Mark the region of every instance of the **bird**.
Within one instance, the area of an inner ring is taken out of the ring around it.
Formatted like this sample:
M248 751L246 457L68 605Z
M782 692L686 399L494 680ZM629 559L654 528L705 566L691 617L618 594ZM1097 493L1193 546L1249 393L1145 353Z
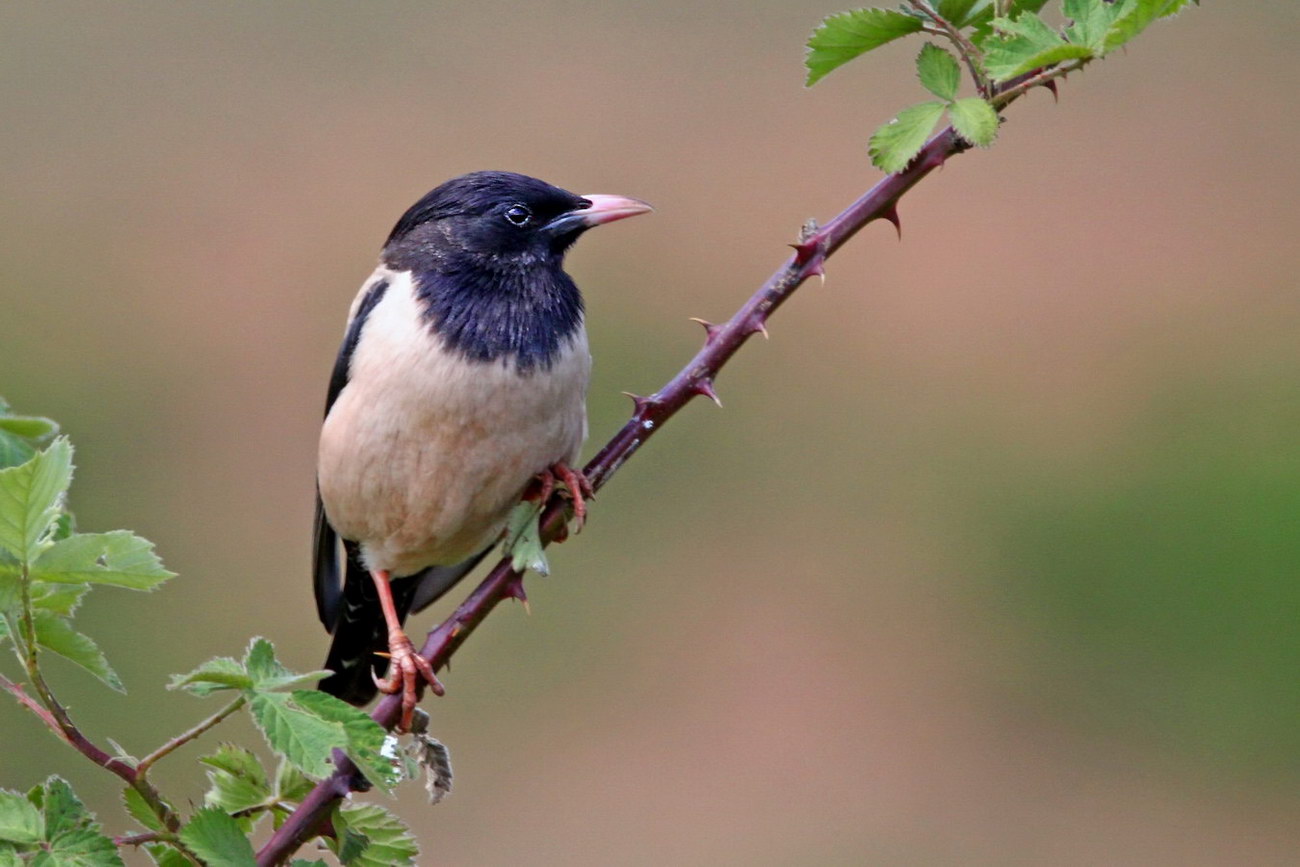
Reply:
M574 465L587 435L586 396L591 366L582 294L562 266L566 252L585 230L653 210L640 199L611 195L578 195L531 177L507 171L478 171L453 178L431 190L401 216L382 247L378 265L352 301L342 343L330 378L318 452L313 577L318 616L332 637L320 689L355 705L366 705L378 691L403 696L399 730L409 730L421 682L442 695L443 687L404 631L406 616L433 603L475 567L500 538L512 508L536 485L543 502L557 485L568 493L576 522L584 520L591 487Z

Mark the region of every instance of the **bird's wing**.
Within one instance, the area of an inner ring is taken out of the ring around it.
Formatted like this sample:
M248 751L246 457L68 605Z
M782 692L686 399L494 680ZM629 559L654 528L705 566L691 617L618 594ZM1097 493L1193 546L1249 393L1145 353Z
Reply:
M318 489L316 499L313 557L313 581L318 614L326 629L332 631L338 619L343 590L338 536L328 520ZM344 338L336 359L329 383L325 412L326 418L349 379L350 363L366 320L389 287L389 282L380 271L363 285L354 303Z

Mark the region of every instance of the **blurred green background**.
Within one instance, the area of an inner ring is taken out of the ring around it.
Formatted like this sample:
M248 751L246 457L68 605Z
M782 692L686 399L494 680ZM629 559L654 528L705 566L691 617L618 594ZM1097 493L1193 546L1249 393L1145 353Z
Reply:
M533 615L505 606L457 656L446 699L427 704L456 764L457 791L434 810L414 785L399 797L433 864L1291 864L1300 859L1300 574L1300 373L1295 141L1295 3L1211 3L1153 28L1123 54L1013 108L996 148L957 158L903 201L904 243L874 224L831 262L826 286L808 285L720 378L724 410L693 404L603 491L586 533L552 553L553 577L529 581ZM472 168L519 169L575 190L642 196L659 212L587 237L569 261L587 296L596 372L590 400L594 446L626 417L624 391L652 391L691 354L702 336L686 317L724 318L775 267L806 217L829 218L878 177L865 151L873 127L922 94L909 65L918 44L893 46L804 91L800 65L805 35L836 2L658 3L9 3L0 8L2 368L0 390L18 410L59 418L79 448L74 504L83 530L129 527L152 539L180 578L153 598L99 591L80 618L120 667L132 694L122 698L57 662L53 677L90 734L144 752L209 709L161 687L168 675L266 634L297 669L316 667L327 645L310 600L308 562L315 441L323 395L348 304L396 217L431 185ZM53 771L70 776L113 831L126 828L112 785L8 702L0 702L0 785L23 787ZM202 797L194 747L159 772L179 800ZM241 721L227 736L256 739Z

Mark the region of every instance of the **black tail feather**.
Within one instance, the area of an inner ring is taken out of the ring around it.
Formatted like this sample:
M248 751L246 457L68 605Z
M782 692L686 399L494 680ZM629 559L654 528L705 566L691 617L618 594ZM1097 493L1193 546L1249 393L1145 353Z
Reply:
M388 631L376 588L368 570L359 563L355 543L345 542L346 563L341 602L333 630L333 638L324 667L334 673L318 682L319 689L355 705L365 705L378 692L371 675L382 677L387 669L387 661L375 653L388 651ZM403 623L410 610L421 575L392 580L391 585L396 610Z

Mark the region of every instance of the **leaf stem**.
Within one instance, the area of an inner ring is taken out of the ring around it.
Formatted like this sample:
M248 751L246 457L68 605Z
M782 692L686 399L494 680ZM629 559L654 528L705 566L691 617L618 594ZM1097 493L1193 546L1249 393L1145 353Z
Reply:
M171 739L140 760L136 766L135 771L137 777L143 778L155 763L183 745L197 738L243 707L246 702L246 697L241 695L221 709L185 732Z
M967 66L979 94L986 99L990 98L991 86L982 69L982 53L961 30L939 14L927 0L908 0L909 4L934 22L935 27L923 26L923 31L947 37L958 50Z
M31 581L28 562L23 561L20 572L20 625L23 665L42 711L36 712L36 702L18 685L6 680L0 685L16 696L20 702L31 709L65 741L93 762L118 776L138 792L168 830L175 831L181 827L180 818L165 802L158 791L139 774L135 766L119 757L111 755L88 739L75 724L66 710L55 697L40 669L30 585ZM11 636L17 645L20 636L16 634Z

